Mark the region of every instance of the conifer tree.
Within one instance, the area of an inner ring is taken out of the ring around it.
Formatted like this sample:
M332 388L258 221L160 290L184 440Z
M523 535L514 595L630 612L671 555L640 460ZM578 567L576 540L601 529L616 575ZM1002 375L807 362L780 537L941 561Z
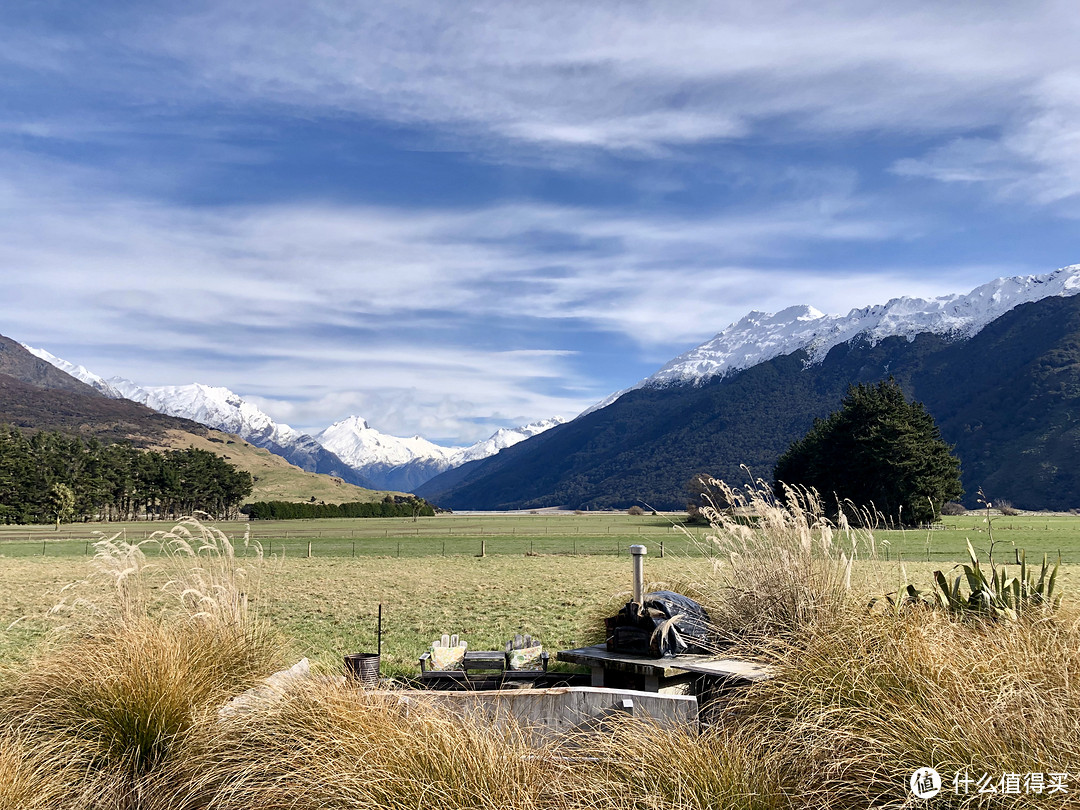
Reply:
M784 496L783 485L813 487L828 501L851 501L857 508L873 508L892 519L907 523L925 523L938 519L943 504L962 495L959 460L952 454L952 448L942 440L938 427L921 403L907 401L900 386L891 378L886 381L849 387L839 411L816 421L806 436L792 444L778 461L774 471L774 487L779 498Z

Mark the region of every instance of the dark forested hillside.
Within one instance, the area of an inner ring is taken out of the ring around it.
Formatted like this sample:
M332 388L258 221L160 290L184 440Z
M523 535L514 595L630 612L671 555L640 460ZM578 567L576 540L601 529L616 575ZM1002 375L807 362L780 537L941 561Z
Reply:
M962 461L962 478L970 503L977 488L1026 508L1069 508L1080 505L1080 475L1075 468L1080 449L1080 296L1050 298L1017 307L968 340L952 341L934 334L888 338L873 346L861 340L835 347L821 364L807 366L804 352L776 358L723 379L696 385L639 389L628 393L608 407L426 482L417 492L440 506L459 509L529 508L556 505L577 508L625 507L639 502L658 508L679 508L686 502L685 483L701 471L735 482L746 481L745 464L753 475L769 479L779 454L808 430L814 419L837 409L849 385L895 377L908 396L923 402Z
M87 436L94 436L106 441L129 440L140 446L152 445L169 430L181 430L201 436L207 434L207 428L193 421L166 416L147 407L127 400L111 399L28 352L19 343L0 335L0 424L7 424L30 430L55 430Z

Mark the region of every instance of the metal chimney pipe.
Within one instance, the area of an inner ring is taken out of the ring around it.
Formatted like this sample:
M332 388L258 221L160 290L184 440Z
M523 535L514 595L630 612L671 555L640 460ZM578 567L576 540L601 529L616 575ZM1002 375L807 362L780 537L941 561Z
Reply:
M647 549L645 545L636 544L629 547L633 562L633 602L640 606L643 604L644 594L644 571L643 569L644 557L647 553Z

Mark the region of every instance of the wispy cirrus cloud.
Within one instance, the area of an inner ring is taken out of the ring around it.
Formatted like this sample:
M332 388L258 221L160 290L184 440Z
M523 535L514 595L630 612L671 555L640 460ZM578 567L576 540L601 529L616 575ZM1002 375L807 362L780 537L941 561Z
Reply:
M34 4L9 4L0 13L0 266L4 275L4 331L103 372L125 374L149 385L199 379L259 397L276 417L312 428L357 411L383 428L469 441L497 422L572 414L755 309L775 311L799 302L838 312L903 294L929 296L970 288L996 274L1048 270L1077 259L1069 224L1080 188L1080 119L1074 51L1080 20L1065 2L935 3L568 3L455 3L231 2L81 4L60 0L58 14Z
M129 376L146 385L199 381L228 386L259 398L274 416L306 429L324 426L355 408L381 428L471 441L501 419L505 424L550 414L573 415L610 392L609 377L596 375L587 348L611 339L639 349L621 373L633 377L696 340L707 337L751 308L800 300L852 306L913 286L902 274L886 280L872 271L813 275L793 264L763 265L761 257L794 259L808 243L874 242L895 236L909 225L884 219L858 198L805 202L775 209L688 218L540 203L504 203L473 210L311 205L185 207L117 196L94 186L93 173L81 171L65 183L60 165L33 168L21 181L13 170L0 196L0 260L10 282L4 332L104 373ZM950 291L954 280L914 285ZM763 277L773 291L762 295Z

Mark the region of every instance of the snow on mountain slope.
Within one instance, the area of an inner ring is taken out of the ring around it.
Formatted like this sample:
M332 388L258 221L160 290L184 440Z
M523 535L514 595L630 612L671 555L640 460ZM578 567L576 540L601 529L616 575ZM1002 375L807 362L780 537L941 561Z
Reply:
M363 474L325 448L313 437L282 423L277 423L258 407L226 388L195 384L176 386L142 387L124 378L113 378L108 381L126 397L166 414L187 418L220 430L238 435L250 443L279 455L304 470L332 475L359 486L378 488Z
M386 488L411 490L443 471L477 459L484 458L564 422L561 418L554 418L512 429L501 429L488 438L466 447L444 447L417 436L403 438L387 435L372 427L361 417L353 416L338 422L316 435L316 440L379 486Z
M753 311L706 342L673 359L654 374L631 387L616 393L589 409L587 413L606 407L628 391L644 387L702 383L713 378L748 368L776 357L806 349L810 363L820 362L832 348L860 336L874 343L891 336L913 337L926 332L965 338L971 337L992 321L1019 305L1053 296L1069 296L1080 293L1080 265L1072 265L1047 274L1000 278L978 287L969 293L945 296L930 300L904 297L892 299L885 304L853 309L845 316L822 313L810 306L793 306L775 314Z
M453 458L453 466L494 455L501 450L514 445L526 439L544 432L566 421L560 417L551 418L512 429L501 429L488 438L461 449Z
M114 377L107 381L85 368L63 360L44 350L25 347L36 356L113 398L126 398L168 415L186 418L214 428L238 435L255 445L269 450L306 470L331 474L361 486L408 491L441 472L469 461L486 457L563 422L559 417L512 429L501 429L488 438L466 447L444 447L417 436L406 438L390 436L370 427L364 419L354 416L334 424L314 437L275 421L258 407L226 388L195 383L181 386L141 386L129 379Z
M128 398L119 391L107 381L98 375L90 371L83 366L74 364L57 357L46 350L32 347L25 344L20 344L29 352L40 359L45 361L74 378L91 386L109 398L116 399Z
M337 422L315 435L317 441L351 465L359 469L375 464L397 466L421 458L434 460L439 459L447 460L457 448L447 448L433 443L419 436L403 438L386 435L371 426L360 416L351 416Z
M209 386L197 383L180 386L141 387L124 378L112 378L108 382L126 398L139 402L168 415L183 417L241 437L255 444L271 440L282 446L295 442L305 435L285 424L276 423L271 417L227 388Z

